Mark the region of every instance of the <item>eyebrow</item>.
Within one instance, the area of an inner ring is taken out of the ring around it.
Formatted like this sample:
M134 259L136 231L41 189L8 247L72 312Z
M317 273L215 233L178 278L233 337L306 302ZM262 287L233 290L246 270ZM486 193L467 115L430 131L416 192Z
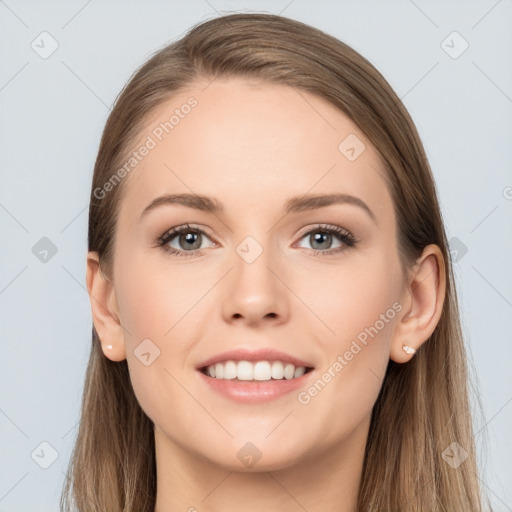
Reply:
M319 195L308 195L292 197L287 200L284 206L284 213L286 214L322 208L335 204L350 204L359 207L365 211L377 225L377 221L375 215L365 202L359 198L350 194L340 193L335 194ZM140 217L140 220L151 211L163 205L179 205L198 210L217 214L224 213L224 207L217 199L208 196L184 193L182 194L174 194L161 196L154 199L143 211Z

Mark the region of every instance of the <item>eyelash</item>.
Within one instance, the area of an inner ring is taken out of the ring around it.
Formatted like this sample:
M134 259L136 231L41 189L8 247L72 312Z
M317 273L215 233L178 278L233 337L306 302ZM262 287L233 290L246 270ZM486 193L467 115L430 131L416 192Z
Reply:
M313 252L313 256L326 255L330 255L336 253L355 247L359 241L349 232L337 226L333 225L322 224L317 226L302 234L300 240L307 236L317 232L330 234L334 234L346 246L322 251L323 250L308 249ZM161 248L164 252L173 256L184 257L193 257L202 249L198 249L191 251L185 251L177 250L166 245L179 234L191 232L198 233L210 238L208 234L202 229L193 227L188 224L167 230L157 241L157 246Z

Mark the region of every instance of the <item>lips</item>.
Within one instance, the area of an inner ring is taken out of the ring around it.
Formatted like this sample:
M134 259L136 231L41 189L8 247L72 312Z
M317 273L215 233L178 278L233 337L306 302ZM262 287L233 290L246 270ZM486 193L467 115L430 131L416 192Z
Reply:
M290 363L298 367L303 366L307 368L314 368L314 365L310 362L301 359L281 351L269 348L264 349L255 350L247 349L236 349L220 353L203 361L196 366L196 370L202 371L209 366L219 363L223 363L229 360L236 361L280 361L284 363Z

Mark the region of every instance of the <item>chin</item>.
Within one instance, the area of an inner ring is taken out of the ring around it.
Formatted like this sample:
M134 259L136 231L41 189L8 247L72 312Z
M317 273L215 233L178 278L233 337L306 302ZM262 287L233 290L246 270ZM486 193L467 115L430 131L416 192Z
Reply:
M218 443L217 446L219 453L209 455L208 458L212 463L229 471L253 473L273 471L277 471L291 467L299 463L304 453L298 453L297 447L304 444L297 440L289 447L285 447L277 436L274 440L258 441L251 442L246 436L243 441L230 440L227 444Z

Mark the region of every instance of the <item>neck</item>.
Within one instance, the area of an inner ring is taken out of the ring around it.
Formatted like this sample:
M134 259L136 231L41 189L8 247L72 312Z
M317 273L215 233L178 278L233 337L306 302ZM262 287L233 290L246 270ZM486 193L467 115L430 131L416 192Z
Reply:
M358 492L361 481L362 468L369 423L368 418L346 439L325 451L303 456L287 466L277 469L257 463L248 471L234 471L215 464L210 460L198 456L172 441L159 429L155 427L155 440L157 475L157 491L155 512L196 512L220 510L227 512L237 511L256 512L267 510L322 512L356 512Z

